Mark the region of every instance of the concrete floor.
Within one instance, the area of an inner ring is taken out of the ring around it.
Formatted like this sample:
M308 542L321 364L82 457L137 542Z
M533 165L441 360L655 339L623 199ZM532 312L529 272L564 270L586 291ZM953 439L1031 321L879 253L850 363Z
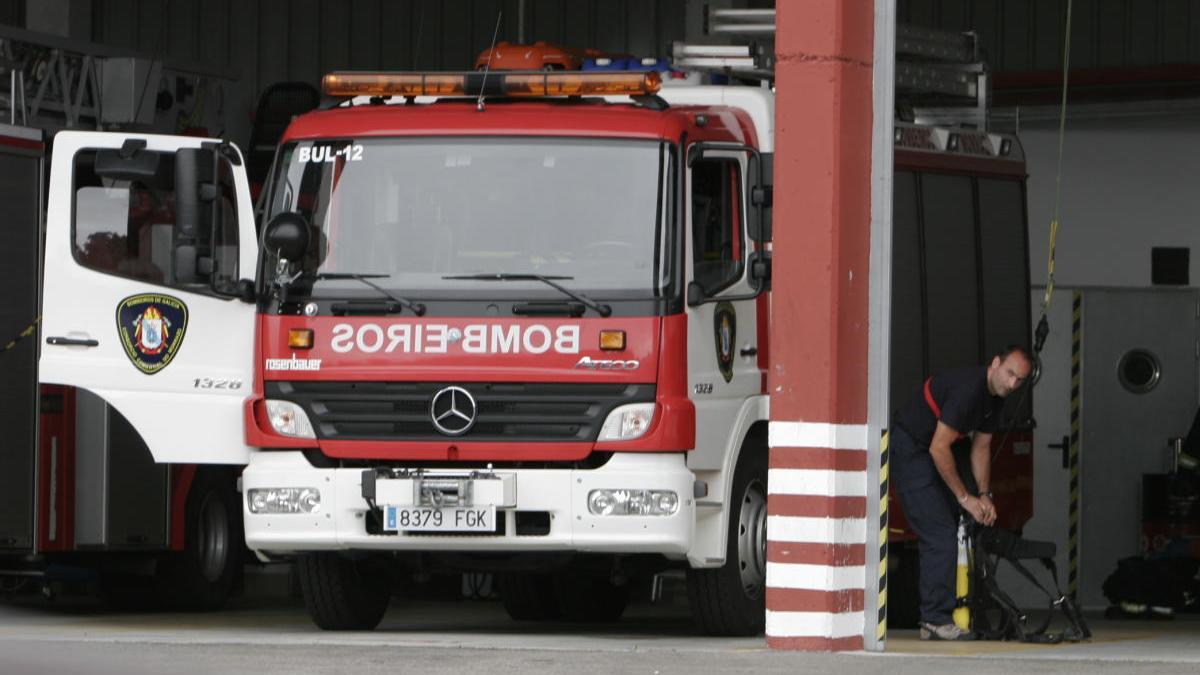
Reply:
M1146 623L1094 621L1095 640L1085 644L1044 646L1003 643L946 644L920 642L912 631L892 631L885 654L809 654L768 651L761 638L719 639L696 637L684 602L634 605L620 623L597 626L513 623L496 601L397 601L378 630L367 633L325 633L313 628L301 603L278 592L259 592L223 611L205 614L119 613L86 599L44 600L30 597L0 604L0 673L354 673L414 672L437 673L632 672L636 673L819 672L850 668L853 672L926 674L930 672L1011 673L1073 672L1084 673L1195 673L1200 671L1200 620Z

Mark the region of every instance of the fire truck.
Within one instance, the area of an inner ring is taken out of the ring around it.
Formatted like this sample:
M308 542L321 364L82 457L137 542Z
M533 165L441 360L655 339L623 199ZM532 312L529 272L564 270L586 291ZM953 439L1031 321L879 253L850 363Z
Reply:
M105 288L149 287L181 281L163 276L160 264L181 253L173 181L165 182L144 164L132 170L116 151L100 145L84 151L70 145L71 132L62 135L66 183L46 194L45 171L51 153L43 129L0 124L0 181L9 215L0 231L0 242L11 255L0 273L8 296L0 312L0 378L4 383L0 416L6 436L0 447L0 575L5 593L34 587L51 596L59 582L96 587L109 599L122 605L212 609L222 604L238 582L243 561L240 500L235 488L241 465L214 463L202 453L191 453L203 466L148 452L146 439L154 426L187 435L186 401L173 399L174 408L161 408L149 418L122 414L142 405L137 391L153 389L158 368L145 359L169 360L168 347L189 329L162 304L138 315L88 304ZM111 351L140 355L127 374L91 354ZM229 430L220 442L240 443L240 428ZM103 326L92 323L92 311L108 317ZM247 220L247 236L254 237L253 220ZM40 306L50 320L38 324ZM223 338L208 349L222 349Z
M766 549L771 193L775 101L769 86L665 84L659 70L615 71L602 63L594 70L497 70L456 73L333 73L324 78L324 108L295 118L283 136L255 221L240 150L230 143L155 135L61 132L55 140L45 238L41 380L101 400L159 463L245 466L239 480L246 543L262 561L293 560L310 616L323 630L372 629L382 620L401 569L495 572L505 609L516 620L612 620L628 604L632 579L684 569L694 616L707 634L745 635L762 631ZM978 130L901 123L896 125L896 236L893 401L937 367L978 363L997 346L1029 339L1022 149L1014 136ZM998 439L997 500L1019 528L1030 484L1000 479L1004 463L1028 454L1028 435L1023 431ZM129 205L144 190L146 214Z

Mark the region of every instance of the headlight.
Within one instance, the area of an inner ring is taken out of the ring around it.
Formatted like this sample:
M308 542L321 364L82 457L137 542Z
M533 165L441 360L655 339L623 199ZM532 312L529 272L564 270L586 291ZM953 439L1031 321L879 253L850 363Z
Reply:
M590 491L588 495L588 507L591 514L600 516L623 515L662 516L671 515L677 512L679 504L678 496L674 491L660 490L623 490L600 489Z
M619 406L610 413L602 426L598 441L621 441L639 438L648 430L653 420L656 404L652 403L639 403Z
M250 513L276 514L310 514L319 511L321 501L320 492L317 488L305 487L301 488L253 488L249 490L247 496Z
M304 410L298 405L290 401L266 400L265 404L270 422L275 431L283 435L302 438L315 438L315 432Z

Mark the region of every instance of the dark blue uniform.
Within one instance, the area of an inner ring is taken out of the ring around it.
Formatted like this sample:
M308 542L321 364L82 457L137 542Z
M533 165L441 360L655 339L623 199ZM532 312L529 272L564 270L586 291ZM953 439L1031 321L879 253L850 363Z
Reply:
M890 434L891 468L897 492L907 519L919 539L921 620L936 625L951 624L955 601L955 575L959 505L934 465L929 449L938 420L962 434L976 431L993 433L1003 405L1003 398L991 395L987 387L987 366L950 370L934 376L894 415Z

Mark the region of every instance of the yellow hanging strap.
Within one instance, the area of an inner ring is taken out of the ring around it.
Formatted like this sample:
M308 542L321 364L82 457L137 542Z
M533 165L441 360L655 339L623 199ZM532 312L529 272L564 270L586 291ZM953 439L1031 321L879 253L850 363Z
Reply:
M1064 35L1061 99L1058 136L1056 182L1053 216L1049 228L1049 240L1047 270L1047 284L1041 308L1041 315L1035 333L1034 352L1040 353L1049 330L1047 316L1054 290L1055 247L1060 220L1062 165L1064 149L1068 85L1072 10L1072 0L1067 1Z
M12 349L19 342L33 333L35 328L42 318L38 316L12 339L0 347L0 353L6 352Z

